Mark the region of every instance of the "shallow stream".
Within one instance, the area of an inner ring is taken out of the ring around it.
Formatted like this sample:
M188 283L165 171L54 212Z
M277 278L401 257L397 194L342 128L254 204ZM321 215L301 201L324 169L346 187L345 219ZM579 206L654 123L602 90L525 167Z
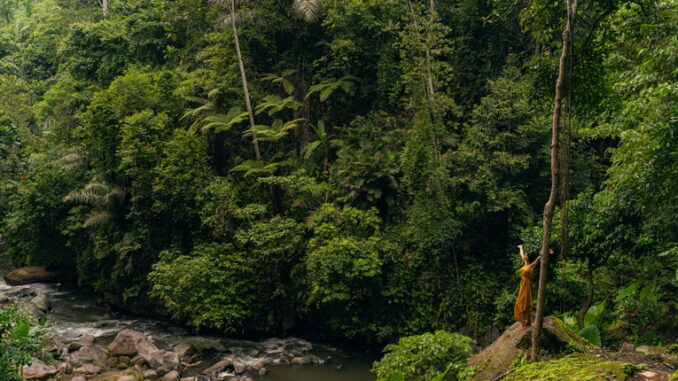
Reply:
M267 364L268 374L254 379L264 381L371 381L375 379L369 372L372 360L368 356L343 350L329 345L310 342L296 337L278 338L268 338L263 340L251 341L206 334L194 334L183 328L170 322L136 317L118 313L112 313L97 307L92 298L56 284L35 284L14 287L7 285L2 277L5 271L0 271L0 296L28 287L49 297L53 310L47 314L48 332L61 342L68 343L87 335L94 335L97 344L106 345L111 342L117 333L123 329L127 328L142 332L150 337L159 348L169 350L178 342L189 342L199 350L210 354L205 356L201 365L190 369L184 375L194 375L218 361L226 359L237 360L245 364L260 359ZM298 355L313 359L314 364L305 366L290 365L289 361Z

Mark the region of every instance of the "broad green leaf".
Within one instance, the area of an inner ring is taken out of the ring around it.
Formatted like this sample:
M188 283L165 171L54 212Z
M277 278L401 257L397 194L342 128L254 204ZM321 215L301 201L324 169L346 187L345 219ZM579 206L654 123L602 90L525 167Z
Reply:
M594 325L590 325L579 331L579 335L597 347L602 346L600 330L599 330L598 326Z

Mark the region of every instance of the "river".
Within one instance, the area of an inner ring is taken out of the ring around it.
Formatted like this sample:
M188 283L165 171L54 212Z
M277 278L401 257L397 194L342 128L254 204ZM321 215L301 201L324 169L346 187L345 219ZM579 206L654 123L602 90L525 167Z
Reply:
M227 359L245 362L261 360L267 363L268 375L253 378L263 381L372 381L376 378L369 373L373 359L365 355L344 350L326 344L311 342L296 337L274 338L252 341L207 334L195 334L184 328L171 322L131 316L115 312L106 311L96 306L92 297L79 293L75 290L65 288L58 284L34 284L14 287L7 285L2 277L5 271L0 271L0 295L9 294L22 288L29 287L48 296L53 310L47 314L47 331L58 340L65 343L74 341L86 335L94 335L97 344L108 345L120 330L127 328L139 331L151 337L158 347L169 350L178 342L187 342L206 353L202 364L185 372L183 376L194 375L218 361ZM305 366L290 365L287 361L296 356L312 357L314 364Z

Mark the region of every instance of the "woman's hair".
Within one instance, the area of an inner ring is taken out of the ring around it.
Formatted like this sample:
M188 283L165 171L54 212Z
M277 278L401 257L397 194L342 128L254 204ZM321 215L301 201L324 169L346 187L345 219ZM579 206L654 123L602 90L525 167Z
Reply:
M532 263L533 262L534 262L539 255L539 253L538 252L534 250L531 250L526 253L527 259L528 257L528 262Z

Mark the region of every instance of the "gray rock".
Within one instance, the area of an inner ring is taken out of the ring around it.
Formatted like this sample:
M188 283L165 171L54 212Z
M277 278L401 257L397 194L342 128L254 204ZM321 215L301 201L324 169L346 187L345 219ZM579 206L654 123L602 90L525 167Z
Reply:
M179 381L198 381L198 378L194 376L192 377L187 377L181 378L181 380Z
M129 361L135 366L138 367L145 367L147 364L147 362L143 356L139 355L135 356Z
M13 297L21 299L24 298L31 298L37 296L37 292L31 288L27 287L14 291L8 292L7 295Z
M158 374L155 370L151 369L149 369L145 371L144 370L143 375L144 379L147 379L154 380L158 378Z
M174 370L172 370L164 375L163 378L164 381L179 381L180 377L178 371Z
M299 365L301 366L310 364L312 362L310 358L306 357L295 357L291 359L290 363L294 365Z
M44 311L43 311L34 304L31 302L26 300L22 300L17 303L17 306L25 312L35 317L41 317L45 315Z
M627 353L632 353L636 351L636 349L634 345L630 343L627 342L623 342L620 348L620 352Z
M136 381L135 377L130 375L122 375L117 378L117 381Z
M266 376L264 375L268 374L268 369L264 367L263 367L258 370L258 374L261 376Z
M173 347L173 352L177 353L178 357L183 359L191 356L196 353L196 350L194 346L188 343L179 343Z
M91 335L87 336L85 336L81 338L74 342L68 344L68 350L69 352L73 352L78 350L84 347L88 347L93 345L94 343L95 337Z
M145 357L158 350L158 348L152 343L150 339L145 336L140 332L128 329L120 331L114 340L108 347L110 354L117 356L123 355L132 357L138 354L144 356L148 362L149 359Z
M222 360L211 366L203 371L202 374L209 375L214 375L221 372L227 368L228 367L232 365L230 360Z
M247 368L248 367L244 364L238 361L233 361L232 366L233 364L234 369L236 374L241 374L245 372Z
M42 311L45 312L49 311L51 308L51 304L48 298L45 294L41 294L31 299L31 303L32 303Z
M60 342L52 337L46 337L42 342L42 346L51 354L52 354L55 359L61 359L65 348L65 346Z
M179 359L176 353L162 350L157 350L146 357L149 367L157 371L159 375L164 375L174 370L178 369L180 364Z
M70 379L72 380L69 381L86 381L86 378L82 376L76 376Z
M57 369L59 374L68 374L72 372L72 367L70 363L68 362L58 363Z
M73 372L77 373L86 374L96 374L101 372L101 367L90 363L88 363L74 369Z
M252 362L247 365L252 369L256 371L260 370L260 369L265 367L265 365L264 361L260 360L256 360Z
M0 304L5 304L10 302L9 297L8 297L4 295L0 295Z
M23 366L23 373L25 378L30 379L41 380L50 378L56 375L59 371L54 366L50 366L44 363L43 361L37 360L29 366Z
M76 367L78 367L88 363L92 363L96 365L103 365L106 356L102 347L98 345L92 345L94 346L85 347L81 348L77 351L71 354L70 358L70 362Z

